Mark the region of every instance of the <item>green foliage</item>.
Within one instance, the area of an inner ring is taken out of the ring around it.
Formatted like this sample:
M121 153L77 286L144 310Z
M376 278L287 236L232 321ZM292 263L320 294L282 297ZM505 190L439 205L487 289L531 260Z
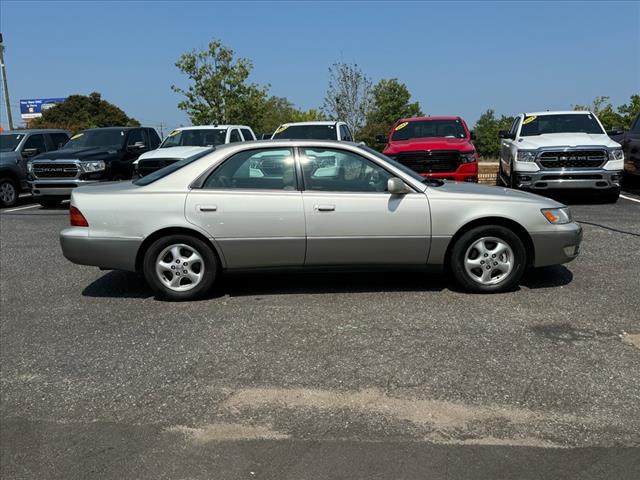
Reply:
M315 109L311 109L307 111L303 111L295 107L287 98L272 96L265 100L260 110L261 115L254 125L251 125L257 133L272 133L282 123L322 120L326 120L326 116L321 112Z
M629 104L624 104L618 107L616 111L612 105L608 96L600 96L595 99L591 105L574 105L574 110L587 110L596 114L607 131L608 130L617 127L622 127L628 131L635 117L640 111L640 94L631 95Z
M375 143L375 136L381 134L387 134L394 123L401 118L415 117L424 115L418 102L410 103L411 95L405 84L399 82L396 78L390 79L382 79L372 89L373 105L367 119L366 125L361 130L356 133L356 137L371 146L383 147Z
M514 117L507 117L503 115L498 120L495 116L494 110L488 109L479 118L474 127L474 131L476 138L473 142L478 152L481 157L495 158L499 156L501 143L498 134L500 130L509 130L514 120Z
M186 97L177 104L181 110L185 111L194 125L238 123L247 124L254 127L264 118L268 87L262 87L247 81L253 67L252 62L244 58L234 59L234 51L224 46L219 40L214 40L209 43L207 50L199 52L195 50L182 55L176 63L177 68L188 77L191 84L185 89L172 85L172 90Z
M102 99L100 93L94 92L87 96L79 95L71 95L62 102L44 111L41 117L37 118L30 122L30 128L62 128L74 132L89 128L117 126L137 126L141 124L136 120L127 116L125 112L116 106Z
M334 120L341 120L347 123L353 132L358 132L364 126L372 106L372 85L371 81L357 64L349 64L341 62L336 62L329 69L329 84L322 109L328 117Z

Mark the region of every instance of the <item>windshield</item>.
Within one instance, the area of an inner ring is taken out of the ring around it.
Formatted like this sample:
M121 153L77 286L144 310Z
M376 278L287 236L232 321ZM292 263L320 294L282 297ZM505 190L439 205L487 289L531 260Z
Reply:
M187 130L175 130L169 134L162 143L159 148L167 148L181 146L214 146L224 144L226 137L227 129L189 129Z
M406 166L373 149L365 145L359 146L366 151L374 155L384 161L390 164L412 178L420 182L424 182L425 178L420 175Z
M392 137L392 141L406 140L416 138L426 138L430 137L435 138L439 137L444 138L466 138L465 130L460 120L456 119L454 120L419 120L403 122L395 127Z
M145 186L165 177L191 163L214 151L215 147L210 149L166 166L134 181L133 184L140 186Z
M558 114L556 115L528 116L523 119L520 135L521 137L545 134L562 133L576 133L599 134L605 134L595 117L590 114Z
M113 129L105 129L103 130L86 130L75 135L64 145L62 149L68 149L94 147L114 148L119 149L123 145L126 132L125 130Z
M0 137L0 151L5 152L10 152L16 150L20 142L24 136L24 134L2 134Z
M324 140L337 140L337 135L335 125L294 125L290 126L282 126L277 129L272 138L275 139L301 139Z

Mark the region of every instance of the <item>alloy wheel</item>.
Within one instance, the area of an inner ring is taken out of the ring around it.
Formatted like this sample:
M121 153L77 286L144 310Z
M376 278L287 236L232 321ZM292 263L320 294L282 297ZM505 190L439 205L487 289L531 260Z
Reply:
M508 243L501 239L496 237L482 237L472 243L465 253L464 262L465 271L471 279L480 284L485 285L494 285L502 282L508 278L514 267L515 260L513 251Z
M160 280L167 288L178 292L190 290L196 287L203 279L205 266L202 256L194 247L184 244L175 244L167 247L160 252L156 259L156 274Z
M0 201L5 205L12 205L15 201L17 193L15 188L13 184L9 181L4 181L0 186Z

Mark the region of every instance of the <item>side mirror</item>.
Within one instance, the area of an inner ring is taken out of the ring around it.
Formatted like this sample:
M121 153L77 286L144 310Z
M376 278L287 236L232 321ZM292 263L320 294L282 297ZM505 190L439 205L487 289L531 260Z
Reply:
M134 144L129 146L130 149L135 150L139 150L146 149L146 144L143 142L135 142Z
M506 130L500 130L498 136L500 137L498 138L507 139L515 139L515 134L512 133Z
M612 129L607 131L607 135L612 136L618 135L622 135L624 134L624 130L623 127L619 126L614 126L616 127L612 127Z
M471 140L475 140L476 138L475 132L474 131L470 131L470 138Z
M38 148L26 148L22 150L22 155L27 158L32 157L40 153Z
M405 184L403 180L397 177L393 177L388 180L387 187L388 192L394 195L403 195L411 192L411 189Z
M385 135L379 134L375 136L375 141L380 144L387 143L387 138Z

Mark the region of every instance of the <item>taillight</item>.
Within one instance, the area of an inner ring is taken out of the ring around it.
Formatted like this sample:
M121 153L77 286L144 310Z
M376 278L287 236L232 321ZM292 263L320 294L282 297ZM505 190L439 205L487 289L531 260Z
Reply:
M69 211L70 217L70 225L80 227L90 227L87 221L81 212L75 206L71 206Z

